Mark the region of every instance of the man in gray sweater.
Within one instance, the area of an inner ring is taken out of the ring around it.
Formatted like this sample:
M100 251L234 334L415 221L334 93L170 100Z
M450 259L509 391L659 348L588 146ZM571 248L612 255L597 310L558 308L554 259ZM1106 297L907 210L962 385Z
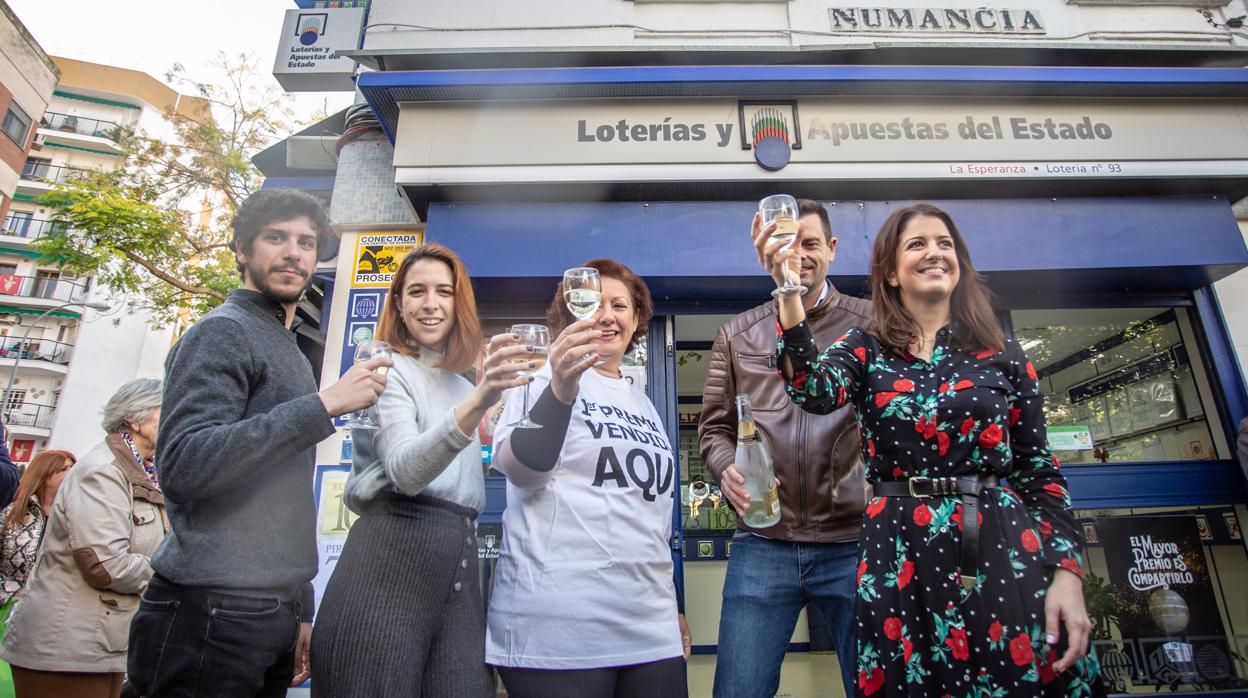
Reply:
M310 583L317 570L313 476L316 444L335 432L330 418L372 405L385 387L385 376L373 371L392 362L383 356L353 367L336 383L318 393L310 363L295 344L295 311L331 229L327 214L317 199L296 191L262 190L244 201L232 223L234 251L244 285L186 332L168 355L156 463L172 529L151 559L154 575L131 626L128 669L131 686L142 696L284 696L287 687L307 679L313 602Z

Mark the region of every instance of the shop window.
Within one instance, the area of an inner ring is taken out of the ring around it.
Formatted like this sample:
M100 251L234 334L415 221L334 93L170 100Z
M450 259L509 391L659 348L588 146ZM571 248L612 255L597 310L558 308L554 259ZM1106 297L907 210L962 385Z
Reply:
M1093 624L1091 638L1111 693L1154 695L1243 688L1248 682L1248 598L1242 591L1248 582L1248 562L1241 525L1248 510L1242 505L1173 510L1151 509L1074 510L1085 539L1084 601Z
M735 530L735 516L727 500L723 498L713 476L701 459L698 437L698 425L702 409L702 396L708 368L711 345L719 325L730 319L731 315L677 316L674 323L676 336L675 351L677 378L679 433L678 451L681 465L681 498L682 526L686 534L687 559L721 559L729 554L728 543L708 534L728 534Z
M25 149L27 139L32 122L31 117L14 101L10 102L9 106L0 124L0 130L4 131L20 148Z
M1215 459L1224 449L1208 376L1204 370L1187 308L1129 307L1123 308L1017 310L1010 313L1016 338L1035 366L1044 395L1050 445L1061 463L1193 461Z

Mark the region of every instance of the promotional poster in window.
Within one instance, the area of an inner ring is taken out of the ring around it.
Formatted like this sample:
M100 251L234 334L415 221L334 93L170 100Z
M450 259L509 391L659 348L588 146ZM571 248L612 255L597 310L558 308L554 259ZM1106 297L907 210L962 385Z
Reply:
M1104 555L1115 603L1115 618L1125 650L1132 659L1132 682L1148 684L1205 683L1228 679L1231 668L1225 634L1196 516L1146 516L1096 517L1095 526Z

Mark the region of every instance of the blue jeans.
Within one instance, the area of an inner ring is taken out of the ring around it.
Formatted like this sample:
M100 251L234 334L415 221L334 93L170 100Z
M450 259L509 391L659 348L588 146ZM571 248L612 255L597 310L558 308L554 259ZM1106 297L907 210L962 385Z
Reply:
M827 622L836 649L847 696L854 696L856 655L854 618L858 542L819 544L791 543L740 533L733 540L723 594L714 685L714 698L772 698L779 688L781 664L800 612L808 602L817 606Z
M284 696L292 679L300 614L300 603L223 594L177 585L154 576L140 601L140 607L131 623L128 659L128 679L136 694L151 698L241 698L254 697L273 698Z

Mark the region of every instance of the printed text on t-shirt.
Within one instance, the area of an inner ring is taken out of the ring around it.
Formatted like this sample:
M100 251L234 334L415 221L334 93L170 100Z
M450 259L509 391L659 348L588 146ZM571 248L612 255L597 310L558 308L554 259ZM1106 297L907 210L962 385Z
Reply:
M612 482L619 488L628 488L630 482L639 489L646 501L654 501L658 496L668 494L672 484L674 465L670 447L653 420L632 413L613 405L601 405L581 399L581 415L594 439L606 438L636 442L640 447L629 449L622 459L613 445L600 447L593 487L603 487L605 482Z

